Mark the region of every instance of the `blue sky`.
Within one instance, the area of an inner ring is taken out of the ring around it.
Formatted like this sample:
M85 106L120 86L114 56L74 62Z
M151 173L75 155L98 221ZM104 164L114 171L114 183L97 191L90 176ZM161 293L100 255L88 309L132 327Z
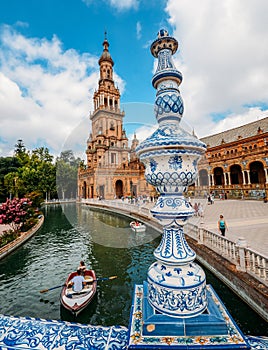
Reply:
M101 54L105 29L110 46L110 52L115 63L114 78L121 91L121 102L126 112L125 125L130 140L135 130L140 139L145 137L155 122L152 112L155 95L151 80L156 62L150 52L150 46L160 28L166 28L179 42L180 51L174 56L175 64L184 76L181 92L185 105L184 123L200 137L238 126L248 122L267 117L268 95L268 17L268 2L264 0L201 0L96 0L2 0L0 4L0 155L12 154L17 139L22 138L29 149L45 145L56 155L71 142L70 147L85 148L85 141L90 131L89 114L92 109L92 95L98 83L98 59Z

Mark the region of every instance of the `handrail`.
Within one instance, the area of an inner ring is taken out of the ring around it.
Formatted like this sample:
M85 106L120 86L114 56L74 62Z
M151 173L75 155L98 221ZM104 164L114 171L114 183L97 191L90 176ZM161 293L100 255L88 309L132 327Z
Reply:
M268 286L268 257L267 257L251 248L247 247L247 243L245 239L241 238L236 242L228 238L224 237L217 233L212 232L201 226L199 227L191 223L187 223L186 226L185 233L190 237L194 239L200 244L202 244L219 254L229 261L236 265L237 270L245 272L252 276L258 280L265 285Z

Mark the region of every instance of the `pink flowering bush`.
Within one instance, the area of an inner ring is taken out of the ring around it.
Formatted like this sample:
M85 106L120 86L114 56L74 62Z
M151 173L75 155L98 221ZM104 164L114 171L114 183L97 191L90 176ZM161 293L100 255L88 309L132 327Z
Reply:
M21 230L23 226L26 222L33 214L32 202L27 198L15 198L11 200L9 199L4 203L0 206L0 224L9 225L14 232L17 233Z

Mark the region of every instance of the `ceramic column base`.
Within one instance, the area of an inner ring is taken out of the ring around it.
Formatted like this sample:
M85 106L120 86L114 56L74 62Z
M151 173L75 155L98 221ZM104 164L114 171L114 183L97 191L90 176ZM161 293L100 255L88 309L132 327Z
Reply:
M147 274L148 284L148 300L155 309L168 315L178 317L193 317L203 312L207 306L206 293L206 277L202 268L197 264L193 262L189 264L179 266L165 265L160 262L155 262L150 267Z
M128 349L167 349L167 347L174 349L245 349L251 348L240 330L211 286L207 284L206 289L208 304L207 308L201 315L191 318L170 317L159 312L148 303L148 294L147 281L141 285L135 285L134 295L130 317L128 341Z

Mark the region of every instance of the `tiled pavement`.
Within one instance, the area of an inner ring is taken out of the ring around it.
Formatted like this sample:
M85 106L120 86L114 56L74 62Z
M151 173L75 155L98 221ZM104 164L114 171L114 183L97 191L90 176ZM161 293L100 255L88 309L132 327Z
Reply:
M202 200L204 211L204 219L194 217L190 220L194 223L200 223L202 219L206 228L214 232L218 232L217 223L220 214L222 214L227 222L228 228L226 232L226 237L235 241L240 237L244 237L246 240L250 248L268 257L268 203L264 203L263 201L243 200L215 200L214 204L208 205L206 200ZM200 199L191 199L192 204L200 202Z

